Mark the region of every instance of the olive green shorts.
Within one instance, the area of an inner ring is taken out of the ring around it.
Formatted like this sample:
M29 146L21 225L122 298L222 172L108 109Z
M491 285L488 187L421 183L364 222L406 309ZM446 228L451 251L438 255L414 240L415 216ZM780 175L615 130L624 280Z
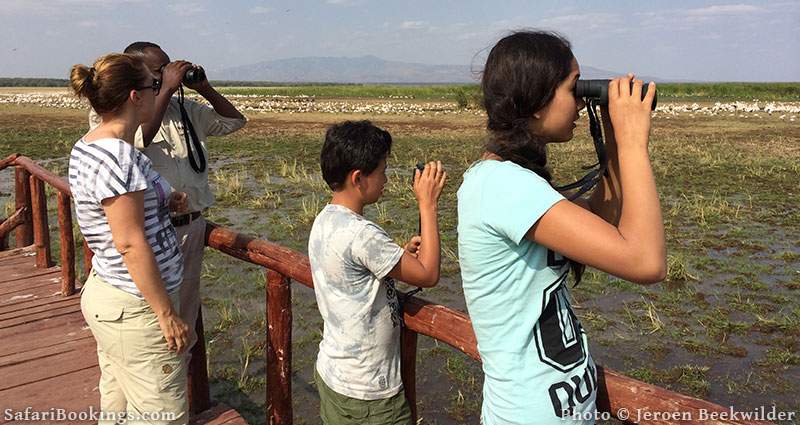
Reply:
M314 376L315 381L320 397L320 416L324 425L412 425L411 412L403 390L390 398L374 400L361 400L342 395L327 386L317 372L315 367Z

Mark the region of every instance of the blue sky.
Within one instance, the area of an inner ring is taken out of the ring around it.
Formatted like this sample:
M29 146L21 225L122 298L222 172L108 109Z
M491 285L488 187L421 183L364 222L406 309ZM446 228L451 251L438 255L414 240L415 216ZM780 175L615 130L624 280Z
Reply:
M471 64L479 70L486 49L509 30L530 27L556 30L572 41L574 53L582 65L664 78L716 81L800 81L800 0L752 1L544 1L362 0L231 1L81 0L1 0L0 5L0 76L66 77L69 67L75 63L88 63L103 53L120 50L133 40L149 40L160 44L174 59L183 58L203 65L210 70L280 58L311 56L360 56L370 54L389 60L435 64Z

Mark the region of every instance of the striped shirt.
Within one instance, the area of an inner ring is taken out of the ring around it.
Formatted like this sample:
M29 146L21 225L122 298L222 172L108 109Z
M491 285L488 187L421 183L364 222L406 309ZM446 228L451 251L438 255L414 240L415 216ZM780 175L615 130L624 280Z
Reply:
M94 255L92 262L94 272L101 278L112 285L139 298L143 297L130 275L121 255L114 244L106 215L101 203L105 199L111 198L132 192L144 191L144 228L146 239L152 248L161 276L168 293L172 293L180 287L183 265L175 231L169 219L168 198L171 188L168 182L152 169L151 161L131 145L120 139L106 138L87 143L81 138L72 149L69 164L69 182L76 208L76 215L80 229Z

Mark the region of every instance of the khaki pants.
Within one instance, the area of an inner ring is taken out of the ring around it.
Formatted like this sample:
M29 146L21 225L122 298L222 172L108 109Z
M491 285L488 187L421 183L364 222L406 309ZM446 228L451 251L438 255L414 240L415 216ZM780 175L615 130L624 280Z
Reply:
M201 302L199 291L205 243L205 220L202 216L186 225L175 228L182 253L184 269L180 292L181 317L193 331L195 327ZM190 344L189 349L193 348Z
M187 363L185 354L178 354L168 349L155 314L148 303L108 284L92 272L82 289L81 308L83 315L97 342L97 351L101 374L99 389L101 400L101 412L114 414L127 413L129 419L126 424L164 424L175 425L188 423L187 379ZM169 420L151 420L154 413L166 413L173 416ZM179 301L176 293L170 296L175 308L179 310ZM111 424L116 422L102 419L98 424Z

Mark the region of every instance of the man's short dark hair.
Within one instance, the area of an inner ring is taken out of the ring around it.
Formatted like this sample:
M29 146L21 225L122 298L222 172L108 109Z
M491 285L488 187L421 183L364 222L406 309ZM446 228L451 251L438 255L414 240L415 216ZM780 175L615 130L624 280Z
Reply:
M349 172L354 170L358 170L367 175L371 174L377 167L381 160L386 158L390 153L392 141L391 135L387 131L375 126L370 121L365 120L361 121L347 121L331 126L327 131L321 153L321 168L323 178L330 188L335 191L342 188Z
M143 54L146 48L154 48L161 49L159 45L151 42L142 41L138 41L131 44L125 48L124 53L131 54Z

